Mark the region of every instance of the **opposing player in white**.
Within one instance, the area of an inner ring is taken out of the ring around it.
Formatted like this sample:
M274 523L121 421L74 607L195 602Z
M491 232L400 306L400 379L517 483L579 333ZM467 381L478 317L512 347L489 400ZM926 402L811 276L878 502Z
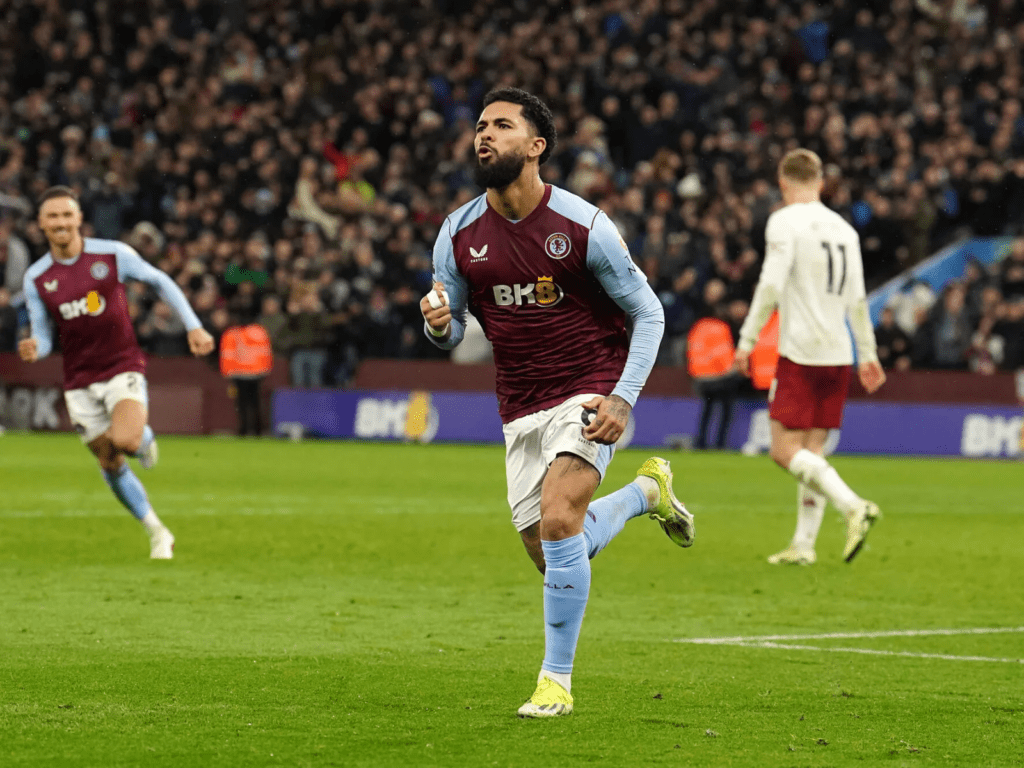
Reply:
M870 529L880 514L878 507L854 493L822 455L829 430L840 426L854 358L847 319L856 345L859 380L866 391L873 394L886 380L879 362L867 305L859 238L853 227L819 201L823 182L821 158L807 149L789 151L779 165L779 183L785 206L770 216L766 229L766 255L748 317L741 328L736 360L737 369L749 376L749 357L760 331L777 306L780 318L779 363L770 392L771 455L774 461L800 481L797 528L788 548L768 558L771 564L810 564L816 561L815 545L827 499L846 517L847 528L843 559L849 563L860 550Z

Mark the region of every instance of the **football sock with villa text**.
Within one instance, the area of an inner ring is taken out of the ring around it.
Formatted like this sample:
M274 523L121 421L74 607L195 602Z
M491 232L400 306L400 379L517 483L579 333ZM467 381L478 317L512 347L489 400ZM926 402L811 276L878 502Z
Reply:
M584 535L579 534L561 541L541 541L546 567L544 578L545 655L542 669L565 674L571 673L576 649L591 584L591 570Z

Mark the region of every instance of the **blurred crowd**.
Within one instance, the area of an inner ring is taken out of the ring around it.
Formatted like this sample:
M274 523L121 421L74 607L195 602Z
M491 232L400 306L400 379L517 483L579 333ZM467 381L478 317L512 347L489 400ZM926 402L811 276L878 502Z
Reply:
M969 262L962 277L945 285L938 295L926 282L911 280L894 295L883 310L876 332L880 360L885 367L903 370L918 368L966 370L989 374L1001 369L1012 370L1024 368L1024 236L1013 239L1009 254L989 269L976 260Z
M445 355L425 340L417 301L430 285L432 244L446 213L479 194L472 177L474 123L484 94L492 87L515 84L540 95L555 112L560 144L542 176L598 204L615 222L664 303L668 325L660 362L681 364L686 332L697 318L711 314L741 323L759 273L765 219L779 203L773 171L784 151L801 144L819 153L826 164L825 201L849 219L861 234L869 290L953 240L973 235L1024 235L1024 115L1021 108L1024 11L1014 0L838 0L826 4L775 0L200 0L7 0L0 13L0 349L13 349L23 268L47 249L32 214L36 194L54 183L79 190L91 236L123 239L178 282L214 336L233 323L258 317L299 385L344 384L366 356L414 358ZM981 371L1020 364L1020 341L1006 342L1007 328L1021 327L1020 246L997 272L971 275L910 311L895 306L878 333L894 333L892 366L972 367ZM186 352L183 329L171 310L146 288L129 286L130 307L145 349L158 355Z

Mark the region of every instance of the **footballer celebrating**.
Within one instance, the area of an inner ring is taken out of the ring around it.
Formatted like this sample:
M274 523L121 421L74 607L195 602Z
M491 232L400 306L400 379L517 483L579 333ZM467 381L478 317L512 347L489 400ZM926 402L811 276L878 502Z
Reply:
M512 87L489 92L476 127L477 181L487 192L452 213L444 222L434 248L434 287L420 302L428 335L441 349L453 349L463 337L468 309L480 322L493 347L498 404L506 445L507 496L513 520L529 555L543 575L545 653L535 692L517 712L522 717L550 717L572 712L571 673L591 580L590 559L608 544L629 519L645 514L657 520L676 545L690 547L695 536L692 517L674 495L669 463L655 456L644 463L634 482L592 503L640 392L654 364L665 324L661 304L632 259L616 228L602 211L575 195L543 183L538 170L555 149L556 135L551 111L537 97ZM632 338L626 333L626 315L633 320Z
M104 478L117 499L141 522L150 538L150 558L171 559L175 538L152 510L145 489L123 456L136 456L143 468L151 468L157 460L157 445L148 421L148 404L144 354L137 343L122 282L130 278L152 284L185 322L190 350L198 356L212 352L213 342L178 287L166 274L146 263L136 251L119 241L82 238L82 212L75 192L70 187L59 186L48 189L40 198L38 222L49 243L50 251L28 269L23 280L32 334L18 343L20 358L31 363L49 354L53 347L50 319L57 325L62 347L65 400L71 421L98 461Z
M851 373L853 351L846 327L847 317L856 343L859 380L866 391L873 394L886 380L877 358L875 337L868 314L859 239L855 229L819 200L823 181L821 158L807 149L794 149L780 161L778 176L784 207L770 215L766 227L766 255L749 313L741 329L735 365L749 376L749 355L763 326L777 306L779 311L779 362L770 395L771 458L800 482L797 529L789 547L768 558L771 564L811 564L816 561L815 544L827 499L846 517L847 529L843 558L848 563L856 556L879 513L878 506L856 495L822 455L829 430L840 426Z

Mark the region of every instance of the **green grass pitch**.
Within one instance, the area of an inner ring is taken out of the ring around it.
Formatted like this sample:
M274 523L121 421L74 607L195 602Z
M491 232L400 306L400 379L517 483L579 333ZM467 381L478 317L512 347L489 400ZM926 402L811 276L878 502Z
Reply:
M1011 766L1024 762L1024 506L1020 463L837 457L833 462L852 487L880 504L885 515L852 565L840 562L844 529L833 511L826 514L815 567L770 567L764 558L787 543L795 521L796 485L765 457L670 452L677 493L697 516L697 542L691 550L676 549L651 519L637 519L593 562L593 585L574 673L575 714L552 721L522 721L514 713L532 690L543 652L541 585L508 519L502 448L162 438L160 465L141 476L157 511L178 537L173 562L151 562L143 530L114 502L91 458L73 436L11 434L0 437L0 755L1 766L582 766ZM616 456L600 495L628 482L649 451L627 450ZM697 644L680 639L739 638L748 640ZM909 634L918 630L956 630L949 634Z

